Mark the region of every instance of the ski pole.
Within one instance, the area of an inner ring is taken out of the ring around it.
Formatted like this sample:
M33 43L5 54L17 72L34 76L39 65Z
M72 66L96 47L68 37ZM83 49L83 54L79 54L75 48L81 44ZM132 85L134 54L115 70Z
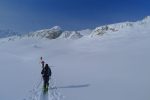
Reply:
M37 88L39 88L40 84L41 86L42 80L42 76L41 79L39 83L36 87Z

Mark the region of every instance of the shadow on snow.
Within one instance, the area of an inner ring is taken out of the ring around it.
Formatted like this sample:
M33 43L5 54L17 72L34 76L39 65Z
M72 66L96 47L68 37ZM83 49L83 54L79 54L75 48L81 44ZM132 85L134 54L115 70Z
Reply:
M80 85L73 85L63 86L53 87L49 89L66 89L69 88L67 89L72 88L82 88L89 87L91 85L89 84L84 84Z

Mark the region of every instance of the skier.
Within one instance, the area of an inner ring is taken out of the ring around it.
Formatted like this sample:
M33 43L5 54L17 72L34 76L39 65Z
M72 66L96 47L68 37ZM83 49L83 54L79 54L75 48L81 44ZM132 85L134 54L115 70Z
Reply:
M51 70L48 64L47 63L43 69L42 69L41 73L43 78L44 84L43 83L43 88L45 92L48 91L49 81L50 76L51 78Z

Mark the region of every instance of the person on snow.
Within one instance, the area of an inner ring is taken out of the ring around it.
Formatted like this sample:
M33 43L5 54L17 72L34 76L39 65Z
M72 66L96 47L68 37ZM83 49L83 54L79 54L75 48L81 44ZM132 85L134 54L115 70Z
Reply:
M44 83L43 88L47 90L48 90L49 82L49 77L50 79L52 72L51 74L51 70L48 64L46 64L45 67L44 66L41 72L43 79Z

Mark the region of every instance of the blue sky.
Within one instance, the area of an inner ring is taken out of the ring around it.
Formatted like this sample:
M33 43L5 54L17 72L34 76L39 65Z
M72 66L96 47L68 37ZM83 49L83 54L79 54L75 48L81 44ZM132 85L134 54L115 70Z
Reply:
M33 31L46 28L50 28L56 25L60 26L65 30L79 30L89 28L94 28L101 25L115 23L125 21L134 21L139 20L146 16L150 15L150 1L148 0L0 0L0 29L11 29L15 31L22 32L26 32Z

